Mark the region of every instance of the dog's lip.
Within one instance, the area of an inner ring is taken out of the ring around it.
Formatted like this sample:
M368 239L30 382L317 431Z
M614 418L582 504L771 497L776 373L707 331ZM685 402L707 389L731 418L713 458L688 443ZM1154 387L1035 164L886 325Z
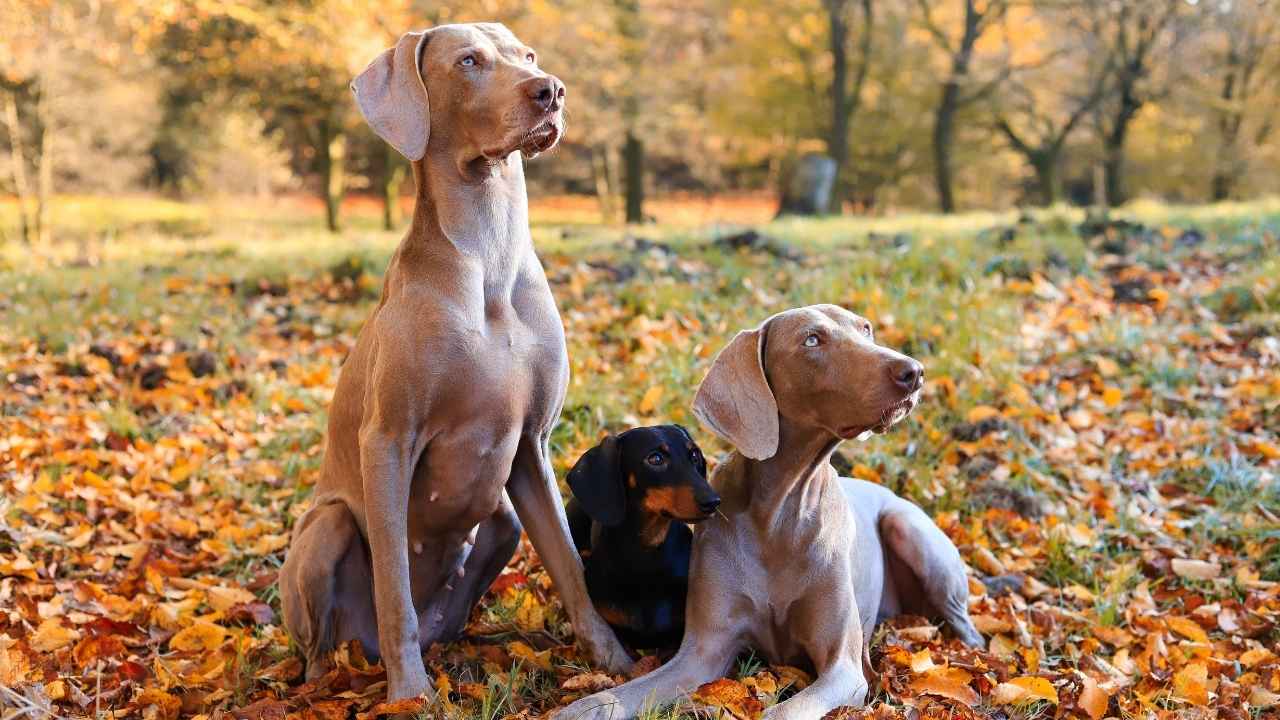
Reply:
M676 516L664 510L661 513L662 516L668 519L690 524L696 524L704 521L710 518L714 513L704 515L700 515L692 518L685 518Z
M866 431L866 427L861 425L852 425L838 430L837 435L843 439L847 440L856 438L859 435Z

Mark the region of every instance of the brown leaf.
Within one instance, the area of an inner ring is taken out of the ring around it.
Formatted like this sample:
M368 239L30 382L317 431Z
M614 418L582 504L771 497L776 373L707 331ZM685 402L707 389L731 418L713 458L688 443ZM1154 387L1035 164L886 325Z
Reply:
M617 684L612 678L603 673L593 672L589 673L582 673L569 678L560 685L563 690L576 691L595 692L613 687Z
M232 711L231 715L238 720L284 720L288 712L288 703L272 698L264 698L254 702L247 706Z

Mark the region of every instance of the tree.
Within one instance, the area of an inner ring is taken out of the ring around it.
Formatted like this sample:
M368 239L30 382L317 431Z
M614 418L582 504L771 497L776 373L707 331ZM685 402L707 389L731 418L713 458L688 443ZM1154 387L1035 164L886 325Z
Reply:
M1209 50L1214 78L1218 84L1218 93L1210 101L1218 144L1210 186L1210 199L1221 202L1232 197L1241 178L1247 170L1255 149L1267 142L1276 124L1276 102L1259 102L1259 96L1269 89L1275 89L1280 72L1280 58L1275 51L1280 42L1280 18L1274 3L1260 2L1207 3L1202 10L1214 32L1209 34L1213 47ZM1251 116L1258 119L1252 133L1243 133Z
M1185 0L1126 0L1122 2L1107 0L1092 0L1084 5L1086 34L1096 40L1112 75L1111 90L1103 100L1098 112L1097 127L1102 139L1105 201L1111 206L1122 204L1128 197L1125 181L1126 144L1132 124L1144 106L1163 95L1165 88L1151 78L1153 71L1175 45L1178 38L1171 32Z
M1009 0L988 0L980 5L979 0L963 0L963 13L960 37L955 41L935 20L932 0L919 0L924 26L948 58L949 70L942 85L934 117L932 140L935 181L940 209L946 214L956 210L953 187L952 148L955 136L957 113L963 108L988 96L1009 73L1009 68L1005 69L986 82L975 83L972 76L975 49L983 35L1003 18L1009 9Z
M829 24L829 44L832 61L832 76L830 88L831 106L831 122L827 140L828 154L835 162L837 188L841 180L841 171L848 162L850 126L861 103L862 91L870 68L873 42L873 0L860 0L862 27L859 35L857 63L851 75L849 67L848 39L852 0L824 0Z
M1022 71L1012 74L1001 91L994 97L992 110L994 127L1004 136L1010 147L1024 158L1035 177L1035 195L1038 202L1046 206L1059 202L1062 195L1061 163L1067 141L1103 98L1108 88L1111 67L1092 56L1087 43L1079 34L1065 32L1067 25L1051 6L1033 18L1024 18L1024 25L1040 28L1047 22L1046 27L1023 38L1020 44L1032 46L1038 57L1027 60Z

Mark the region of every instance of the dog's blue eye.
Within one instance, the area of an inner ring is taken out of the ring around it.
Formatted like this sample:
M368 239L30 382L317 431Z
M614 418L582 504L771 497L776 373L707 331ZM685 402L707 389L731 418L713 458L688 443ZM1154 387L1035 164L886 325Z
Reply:
M654 452L646 457L646 463L653 465L659 465L663 463L664 457L660 452Z
M820 339L816 333L812 333L807 335L803 342L804 346L809 347L817 347L820 343Z
M526 62L531 64L536 62L535 54L530 53L525 56Z
M468 55L461 60L458 64L464 67L471 67L476 64L476 60L474 56Z

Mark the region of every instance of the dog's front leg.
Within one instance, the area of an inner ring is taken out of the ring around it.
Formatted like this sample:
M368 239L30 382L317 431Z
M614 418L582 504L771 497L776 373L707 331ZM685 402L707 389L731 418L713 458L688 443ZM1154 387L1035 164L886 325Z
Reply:
M522 439L514 461L508 492L518 516L549 574L568 614L576 636L597 663L613 672L626 672L632 664L632 660L609 627L594 608L587 593L581 560L572 543L560 493L544 444L536 439L528 437Z
M701 685L724 675L730 667L740 643L736 633L720 632L703 632L691 627L686 633L678 652L670 661L657 670L614 689L597 693L578 700L554 714L551 720L626 720L657 710L694 691Z
M822 672L814 683L791 698L769 709L763 716L763 720L809 720L822 717L835 708L847 705L860 708L865 704L868 691L868 685L857 662L851 659L843 659Z
M388 700L416 697L432 690L422 659L418 636L418 622L412 600L408 559L407 517L413 469L413 443L406 436L397 437L380 428L367 426L361 430L361 469L367 538L370 548L380 653L388 675Z

